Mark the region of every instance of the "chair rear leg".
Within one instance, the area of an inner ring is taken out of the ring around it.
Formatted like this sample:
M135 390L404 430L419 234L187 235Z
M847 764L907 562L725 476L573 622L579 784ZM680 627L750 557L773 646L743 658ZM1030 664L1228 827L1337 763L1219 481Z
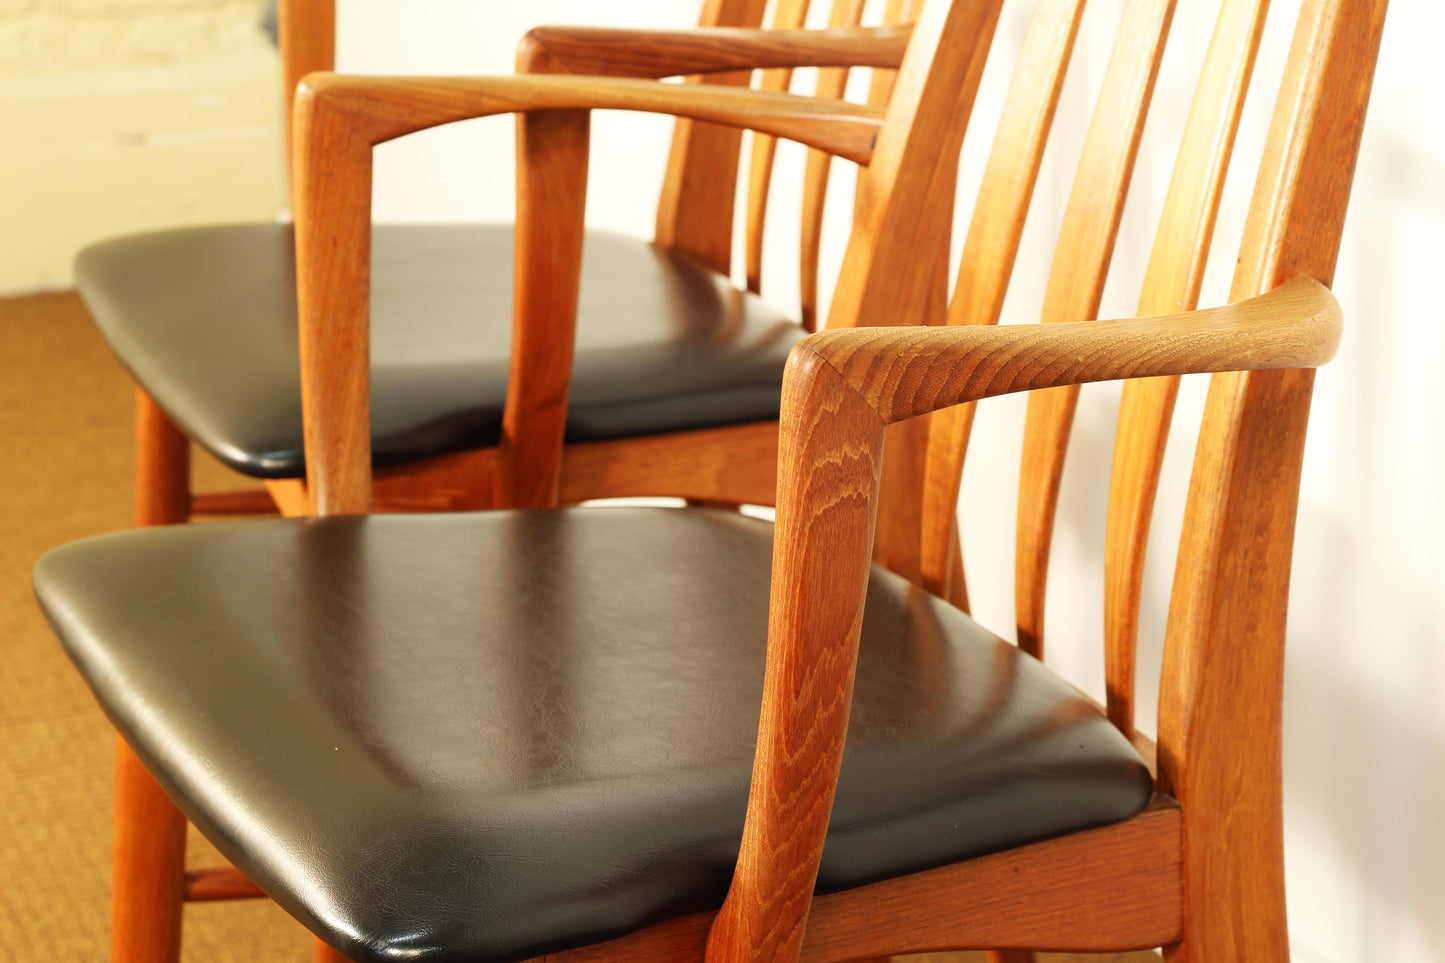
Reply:
M175 963L179 961L187 821L122 739L117 738L114 837L113 841L111 963Z
M136 413L136 501L138 526L147 526L182 523L190 518L190 442L143 389L138 387Z
M113 835L111 963L174 963L179 959L184 877L184 862L187 821L123 740L117 739ZM141 527L186 522L189 516L189 442L144 390L137 389L136 425L137 521Z

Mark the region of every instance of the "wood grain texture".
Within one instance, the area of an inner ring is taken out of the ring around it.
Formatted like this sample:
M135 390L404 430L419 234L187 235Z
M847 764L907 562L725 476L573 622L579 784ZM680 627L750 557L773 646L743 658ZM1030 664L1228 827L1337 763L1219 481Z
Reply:
M1191 107L1145 277L1138 310L1142 316L1196 308L1225 177L1267 10L1267 0L1227 0L1221 11ZM1127 382L1123 389L1111 475L1104 564L1105 587L1104 630L1107 703L1109 718L1126 734L1133 733L1136 647L1145 555L1154 502L1179 381L1176 377Z
M1174 0L1130 0L1107 68L1064 217L1042 309L1042 322L1079 321L1096 317L1139 142L1175 5ZM1042 656L1044 608L1048 563L1058 494L1078 390L1072 387L1030 396L1026 418L1019 496L1015 559L1015 605L1019 647L1037 656Z
M741 851L729 893L707 939L709 960L792 960L799 954L833 800L850 709L881 466L883 421L831 366L807 351L793 352L785 375L779 451L779 479L763 706Z
M1159 723L1160 781L1179 797L1185 813L1186 930L1182 941L1165 949L1170 961L1238 961L1288 958L1283 889L1280 745L1285 613L1302 450L1313 372L1288 370L1217 376L1211 384L1186 511L1165 647ZM1306 0L1294 38L1249 215L1232 292L1243 297L1303 271L1327 283L1332 278L1383 25L1385 0Z
M960 261L954 295L946 320L950 325L998 323L1045 146L1083 11L1083 0L1045 0L1036 7L1022 47L981 184ZM974 406L966 405L940 411L931 424L920 513L920 582L937 593L963 574L954 570L956 508L962 469L973 419Z

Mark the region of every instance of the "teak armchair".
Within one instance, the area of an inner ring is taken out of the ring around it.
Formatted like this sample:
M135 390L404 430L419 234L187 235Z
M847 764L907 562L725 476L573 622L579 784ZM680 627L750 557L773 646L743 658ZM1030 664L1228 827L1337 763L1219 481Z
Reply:
M947 327L864 327L895 311L921 312L927 292L890 283L930 200L925 174L967 113L1002 0L931 0L916 26L897 89L917 106L905 119L897 94L867 161L866 211L851 239L829 330L806 337L790 354L782 408L776 527L708 508L551 510L364 517L370 484L363 338L365 307L346 282L358 254L335 240L366 224L356 185L316 177L397 127L360 120L426 104L431 122L511 110L524 116L519 236L581 237L581 210L539 211L538 185L581 187L588 110L608 104L664 105L723 121L739 96L776 105L745 122L843 151L869 119L800 125L809 110L793 98L601 81L310 78L301 101L300 253L317 284L302 286L308 465L321 519L255 521L116 534L54 550L36 569L36 591L58 633L118 728L186 812L267 893L351 959L847 959L948 948L1099 950L1165 946L1167 959L1220 963L1287 959L1281 852L1280 713L1286 587L1312 370L1335 352L1342 318L1329 289L1384 16L1385 0L1305 0L1276 105L1228 307L1192 309L1264 16L1264 0L1225 0L1190 114L1136 319L1092 322L1173 5L1169 0L1129 0L1083 155L1047 290L1046 325L993 327L1082 0L1039 0L968 237ZM870 563L886 427L932 412L918 537L922 581L938 590L952 578L951 524L972 400L1030 389L1017 563L1020 643L1035 653L1058 461L1080 383L1131 378L1123 400L1106 545L1109 707L1098 707L941 599ZM1177 375L1214 371L1194 465L1165 644L1157 750L1132 729L1137 574ZM539 371L545 395L566 372Z
M565 502L618 495L670 495L729 502L771 502L774 485L777 403L786 351L810 328L817 298L818 236L830 157L818 152L809 159L800 315L779 312L757 297L773 138L756 137L747 211L748 291L738 292L728 281L741 131L685 118L676 130L653 243L601 231L590 231L581 273L581 323L566 452L556 483ZM288 224L249 224L166 231L105 241L83 252L77 262L77 285L106 337L138 381L138 511L141 524L173 523L200 514L311 511L305 487L297 349L293 236ZM496 489L497 446L513 427L502 423L513 309L510 226L378 225L371 238L373 263L376 503L380 510L470 508L509 503ZM651 77L707 73L715 83L745 86L757 67L765 89L783 89L793 66L823 66L819 95L840 97L849 65L877 68L872 101L881 106L908 38L903 0L890 3L884 27L859 28L862 2L834 0L831 30L800 30L810 0L784 0L775 12L775 30L762 31L763 0L709 0L702 14L703 31L642 31L548 28L536 30L521 44L517 67L523 72ZM288 94L304 74L333 67L334 0L288 0L279 10L284 82ZM267 492L191 493L187 441L192 438L231 468L266 481Z

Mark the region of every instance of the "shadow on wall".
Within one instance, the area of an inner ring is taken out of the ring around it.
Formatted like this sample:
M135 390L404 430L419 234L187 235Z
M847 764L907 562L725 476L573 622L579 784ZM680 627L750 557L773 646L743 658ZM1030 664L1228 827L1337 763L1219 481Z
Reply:
M1445 346L1436 288L1445 229L1445 143L1432 128L1402 123L1402 89L1414 89L1387 54L1406 37L1399 20L1387 27L1386 52L1374 97L1335 286L1346 309L1346 334L1339 359L1321 372L1306 462L1295 555L1285 707L1286 834L1292 929L1302 948L1328 960L1383 959L1424 963L1445 958L1445 818L1440 816L1445 787L1445 588L1438 557L1445 532L1445 436L1438 427L1445 396L1438 365Z
M1437 706L1445 673L1445 656L1434 642L1445 637L1445 623L1434 600L1439 590L1427 581L1433 573L1411 571L1371 550L1353 527L1314 505L1301 505L1287 660L1285 707L1285 785L1288 876L1292 918L1309 918L1313 925L1293 928L1297 940L1307 931L1324 959L1364 958L1421 961L1438 958L1445 941L1445 825L1439 803L1445 796L1445 742L1427 707Z

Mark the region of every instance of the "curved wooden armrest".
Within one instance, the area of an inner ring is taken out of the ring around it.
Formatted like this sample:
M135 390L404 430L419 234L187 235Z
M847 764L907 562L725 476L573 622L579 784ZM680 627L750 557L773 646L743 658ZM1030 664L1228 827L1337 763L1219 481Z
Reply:
M805 339L796 350L809 351L835 369L885 421L891 423L967 401L1019 391L1099 381L1220 371L1315 367L1329 361L1337 348L1343 323L1339 305L1327 287L1304 274L1263 295L1226 306L1154 317L1047 325L852 328L822 332Z
M665 83L641 79L557 76L449 78L375 77L323 73L306 76L297 95L298 125L313 124L318 113L329 113L353 135L373 145L413 132L462 120L504 113L550 110L610 109L662 113L751 129L796 141L860 163L868 164L884 114L883 109L831 100L724 86Z
M555 73L656 78L752 69L811 67L859 67L898 68L912 33L911 25L878 27L834 28L819 30L777 30L715 27L684 30L638 30L574 27L537 27L527 33L517 48L518 73Z
M526 506L556 502L581 259L590 113L594 108L651 111L748 128L790 139L866 164L870 159L884 111L837 101L721 86L596 77L404 78L344 76L321 72L305 78L296 98L295 163L299 328L309 496L322 514L366 512L370 505L368 310L372 149L376 144L413 132L460 120L503 113L518 113L518 212L515 239L513 348L497 475L498 504Z

